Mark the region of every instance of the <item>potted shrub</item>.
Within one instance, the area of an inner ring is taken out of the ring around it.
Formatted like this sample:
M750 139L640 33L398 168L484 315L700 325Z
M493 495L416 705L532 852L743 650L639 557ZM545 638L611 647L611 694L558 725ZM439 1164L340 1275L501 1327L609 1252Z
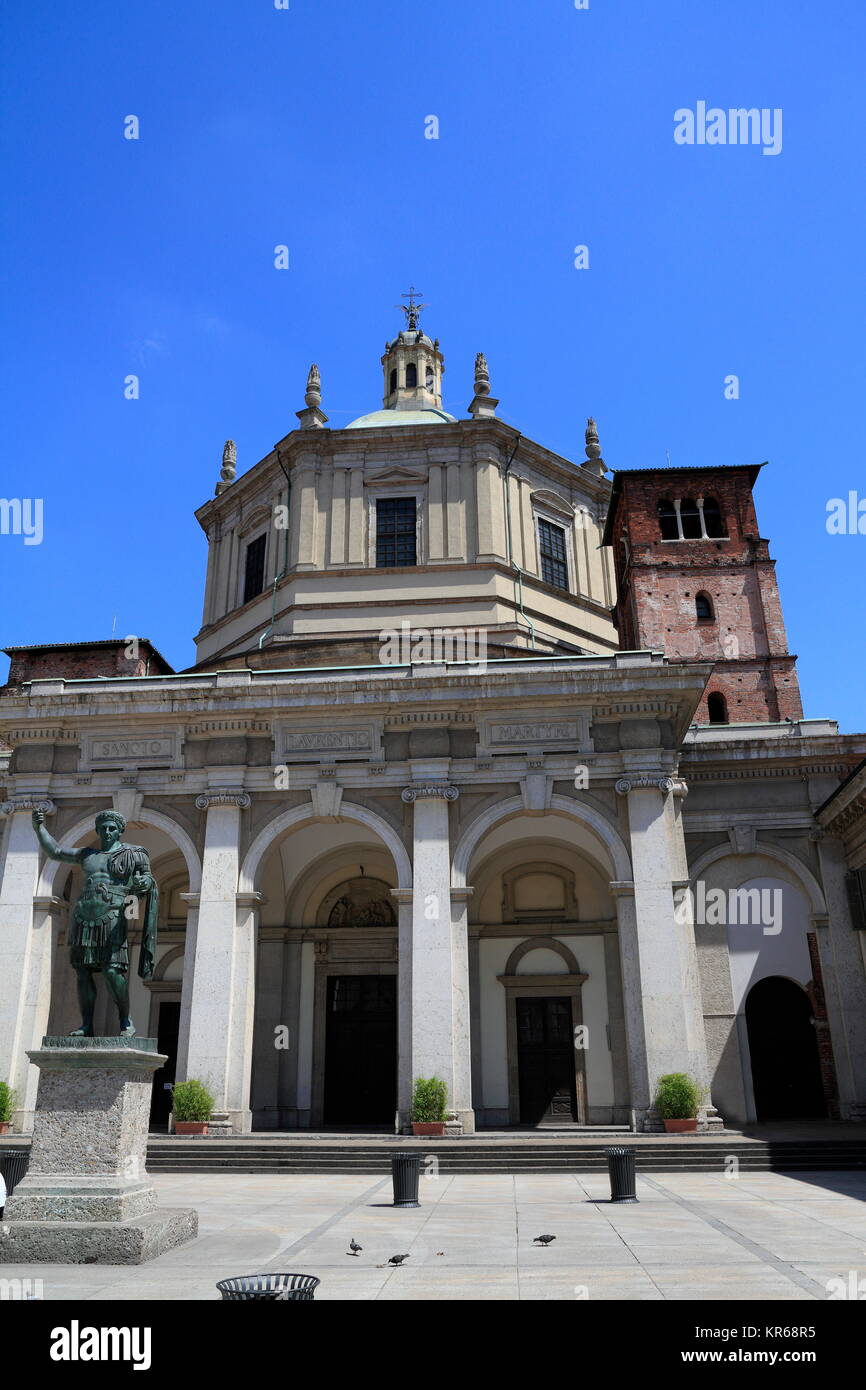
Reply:
M697 1113L703 1099L702 1089L692 1077L683 1073L670 1073L660 1077L657 1086L655 1101L659 1114L664 1122L666 1131L670 1133L692 1133L697 1131Z
M174 1085L172 1096L175 1132L180 1135L208 1135L208 1123L214 1108L214 1098L199 1080L192 1079Z
M447 1093L446 1083L438 1078L416 1078L414 1085L411 1116L413 1135L430 1136L443 1136L445 1132Z
M11 1087L5 1082L0 1082L0 1134L6 1134L9 1130L15 1102L15 1094Z

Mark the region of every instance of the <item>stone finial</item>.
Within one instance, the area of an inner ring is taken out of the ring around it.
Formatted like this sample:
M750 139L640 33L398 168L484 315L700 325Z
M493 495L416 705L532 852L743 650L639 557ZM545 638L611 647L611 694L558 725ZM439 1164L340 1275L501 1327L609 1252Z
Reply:
M585 447L587 458L582 462L583 467L592 468L599 476L607 472L606 464L602 458L596 422L593 417L588 417L585 435Z
M231 440L227 440L224 445L220 477L215 490L215 494L219 495L229 487L236 479L237 454L235 442Z
M475 358L474 383L474 396L468 408L470 415L475 419L494 418L498 399L493 397L490 393L490 382L488 364L485 355L479 352Z
M476 354L475 363L475 371L474 390L476 396L485 396L490 394L490 385L489 372L487 360L484 354L480 352Z
M305 396L305 400L306 406L310 408L321 406L321 380L318 367L315 363L311 365L308 375Z

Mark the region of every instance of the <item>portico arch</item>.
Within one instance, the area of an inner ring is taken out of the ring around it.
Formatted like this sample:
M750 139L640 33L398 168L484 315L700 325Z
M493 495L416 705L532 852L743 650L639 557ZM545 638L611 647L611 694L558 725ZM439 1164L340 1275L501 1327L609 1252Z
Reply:
M286 832L306 822L318 820L313 807L311 802L283 812L262 829L250 845L242 865L239 880L239 893L247 893L255 891L262 862L268 851ZM341 821L354 821L373 831L382 841L391 853L396 869L399 889L412 888L411 860L402 841L393 826L381 816L359 804L343 801L340 806L339 817Z
M187 867L190 893L198 892L201 884L201 861L192 839L184 829L169 816L152 808L143 807L137 812L135 823L143 823L161 831L172 841L183 856ZM58 874L69 872L70 865L46 858L41 870L35 896L46 897L53 895ZM83 836L93 831L96 810L74 824L63 836L64 842L75 844Z
M548 811L569 817L581 823L594 837L607 861L607 867L614 879L628 882L632 872L629 854L616 828L596 809L576 800L560 795L552 795ZM487 834L502 823L527 813L523 798L518 796L493 806L477 815L463 831L454 853L452 864L452 888L466 887L468 869L476 848Z

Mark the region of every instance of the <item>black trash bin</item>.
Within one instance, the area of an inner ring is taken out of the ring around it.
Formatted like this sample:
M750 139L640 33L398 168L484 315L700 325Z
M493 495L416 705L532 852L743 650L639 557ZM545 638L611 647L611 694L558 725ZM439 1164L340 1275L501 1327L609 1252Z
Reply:
M606 1149L611 1190L610 1202L637 1202L635 1179L635 1155L633 1147L617 1146Z
M420 1207L418 1198L421 1155L409 1153L392 1153L391 1159L394 1202L394 1207Z
M223 1300L239 1300L262 1299L277 1301L312 1301L320 1280L314 1276L294 1273L268 1273L234 1277L218 1281L217 1286Z
M5 1184L7 1200L11 1196L16 1186L25 1175L29 1161L29 1151L5 1150L0 1153L0 1170ZM0 1215L6 1209L0 1206Z

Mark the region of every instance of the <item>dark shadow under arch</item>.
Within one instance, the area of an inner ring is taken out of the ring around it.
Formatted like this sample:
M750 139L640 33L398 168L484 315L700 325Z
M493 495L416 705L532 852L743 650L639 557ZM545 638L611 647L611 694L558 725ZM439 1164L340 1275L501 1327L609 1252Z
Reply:
M745 1009L757 1119L825 1118L827 1113L821 1075L820 1059L811 1003L805 990L789 979L772 975L756 983L749 992Z

